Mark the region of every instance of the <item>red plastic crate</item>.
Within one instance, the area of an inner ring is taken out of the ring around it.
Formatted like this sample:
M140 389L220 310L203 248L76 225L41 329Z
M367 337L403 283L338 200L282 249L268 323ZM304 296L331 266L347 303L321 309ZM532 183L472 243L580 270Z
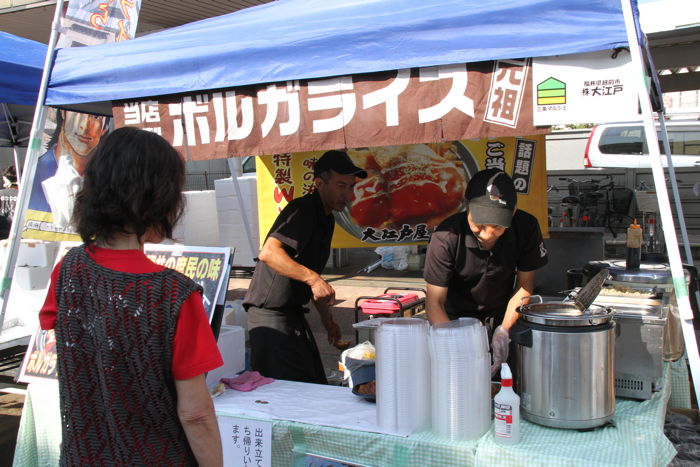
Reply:
M409 293L405 294L387 293L378 296L374 298L365 300L361 305L362 313L371 315L382 314L393 314L401 310L406 310L414 306L424 303L424 298L419 298L418 294ZM396 300L400 301L400 305L398 304Z

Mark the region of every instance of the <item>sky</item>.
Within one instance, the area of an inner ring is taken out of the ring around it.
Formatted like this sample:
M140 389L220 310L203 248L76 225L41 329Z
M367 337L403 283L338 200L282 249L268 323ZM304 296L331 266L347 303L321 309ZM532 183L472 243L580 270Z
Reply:
M638 0L640 13L640 21L644 32L648 33L665 30L675 29L679 27L695 25L700 27L700 0Z

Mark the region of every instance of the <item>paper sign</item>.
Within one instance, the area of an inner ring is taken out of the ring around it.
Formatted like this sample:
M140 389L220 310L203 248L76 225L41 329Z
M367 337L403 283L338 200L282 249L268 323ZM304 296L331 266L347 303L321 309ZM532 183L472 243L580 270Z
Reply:
M271 467L272 437L272 422L225 416L217 416L218 422L221 435L224 461L224 466L251 467Z
M581 54L535 58L532 65L533 83L532 100L533 98L534 125L579 124L605 122L633 121L639 119L637 88L635 84L635 75L629 52L608 50Z

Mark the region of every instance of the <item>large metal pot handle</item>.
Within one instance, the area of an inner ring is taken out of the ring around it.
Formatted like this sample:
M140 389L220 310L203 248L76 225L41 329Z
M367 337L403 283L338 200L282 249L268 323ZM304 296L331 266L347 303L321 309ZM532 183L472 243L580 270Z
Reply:
M520 308L524 305L533 304L530 300L537 298L539 301L534 303L543 303L543 297L540 295L531 295L526 297L522 297L520 300ZM527 299L528 303L524 303Z
M522 324L519 319L511 328L509 332L509 336L512 342L518 345L531 348L533 344L532 337L532 329L529 327Z

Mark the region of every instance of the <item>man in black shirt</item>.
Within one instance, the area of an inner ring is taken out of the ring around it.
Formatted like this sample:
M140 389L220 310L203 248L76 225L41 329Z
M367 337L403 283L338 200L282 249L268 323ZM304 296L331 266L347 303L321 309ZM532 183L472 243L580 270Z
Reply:
M476 317L495 328L491 342L493 359L492 374L508 358L508 331L517 319L517 309L522 299L532 294L535 282L535 270L547 264L547 254L537 220L532 215L516 209L517 194L511 178L505 173L496 169L486 169L475 174L469 182L465 193L468 209L444 220L433 233L427 251L424 274L427 285L426 310L431 325L464 317Z
M327 331L329 344L336 344L342 334L329 309L335 302L335 291L320 275L330 255L332 237L335 223L332 211L341 211L353 201L356 177L366 178L367 172L356 166L345 152L333 150L325 153L314 165L314 192L293 200L283 209L272 226L262 247L252 280L244 301L247 312L251 352L251 367L265 376L280 379L326 384L325 373L315 341L304 315L308 310L305 305L311 300L321 316L322 323Z

